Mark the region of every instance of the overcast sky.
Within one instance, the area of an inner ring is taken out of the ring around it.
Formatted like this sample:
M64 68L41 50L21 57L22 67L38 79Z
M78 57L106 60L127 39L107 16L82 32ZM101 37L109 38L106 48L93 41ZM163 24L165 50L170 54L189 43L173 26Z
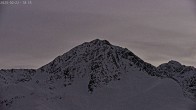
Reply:
M112 44L127 48L144 60L156 66L162 63L168 62L170 60L176 60L184 64L189 65L196 66L196 12L194 0L32 0L32 5L0 5L0 68L37 68L48 63L56 57L66 52L72 48L86 41L90 41L97 38L101 39L105 39L111 42Z

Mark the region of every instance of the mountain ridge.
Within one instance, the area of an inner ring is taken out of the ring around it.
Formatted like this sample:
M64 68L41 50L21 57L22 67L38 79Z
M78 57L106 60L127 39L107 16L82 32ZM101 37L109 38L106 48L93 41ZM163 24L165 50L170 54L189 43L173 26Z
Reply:
M14 86L18 86L27 87L26 94L25 96L34 96L36 90L40 91L36 94L44 94L44 100L58 100L63 98L63 93L59 91L70 91L66 88L71 88L77 85L84 86L84 91L91 94L95 94L103 88L108 87L114 83L124 81L125 79L128 81L133 81L137 86L138 80L147 80L148 78L153 76L153 80L152 82L156 82L154 79L171 79L177 82L180 86L185 96L195 101L196 95L195 96L196 86L196 74L196 69L193 67L182 65L178 62L172 60L167 63L161 64L160 66L156 67L144 61L132 52L125 48L124 48L110 44L107 40L102 40L96 39L90 42L86 42L74 48L60 56L59 56L49 63L37 69L18 69L4 70L0 70L0 86L8 88ZM7 95L10 97L5 98L5 100L1 101L0 105L4 106L12 104L16 96L11 96ZM132 94L140 93L140 87L133 87L139 90ZM130 80L127 80L127 76L131 76L129 75L133 75ZM17 93L23 98L23 94ZM153 86L149 88L153 88L157 86ZM149 83L150 86L154 83ZM142 85L146 85L143 82ZM148 91L149 89L144 90Z
M174 77L178 77L174 75L172 75L176 73L172 71L176 70L180 68L174 68L172 67L175 70L170 70L171 68L171 65L181 67L181 69L186 68L186 71L184 69L184 73L187 72L188 70L188 72L192 70L196 71L196 69L192 66L187 66L183 65L177 61L171 60L167 63L160 64L160 65L156 67L151 64L144 61L132 52L126 48L124 48L117 46L112 45L109 41L105 40L96 39L89 42L85 42L80 45L77 46L65 53L64 54L57 57L52 61L45 65L37 69L1 69L0 72L4 71L8 71L13 73L13 71L25 70L28 71L43 71L41 72L47 71L47 73L51 73L61 71L62 68L60 67L54 67L57 66L61 63L63 63L62 61L64 60L65 62L70 59L72 55L76 55L77 52L81 50L81 48L86 49L85 51L86 53L88 52L90 48L95 47L95 48L91 54L96 51L100 48L104 48L103 51L104 53L105 51L104 49L108 48L110 49L109 51L115 48L116 48L124 51L119 51L124 54L121 56L126 59L131 60L132 63L141 68L140 69L140 70L145 71L150 75L153 76L157 76L162 78L164 77L173 79L179 83L179 81ZM90 60L91 60L91 58L87 59L85 58L86 56L86 54L79 60L85 59L85 63ZM112 63L116 64L117 67L119 65L116 63L116 59L112 59L114 60ZM46 70L47 67L47 66L51 69ZM165 69L167 69L168 70L164 70L165 67L170 67ZM93 68L97 68L95 67L98 65L94 64L96 66ZM181 70L176 71L179 73L180 71ZM119 53L114 53L116 54L121 54ZM67 53L69 54L71 55L67 55ZM28 79L24 79L22 80L26 80ZM101 58L100 56L97 57ZM29 75L28 77L30 78ZM108 54L110 54L109 52ZM119 55L115 55L117 56ZM60 66L62 66L61 64Z

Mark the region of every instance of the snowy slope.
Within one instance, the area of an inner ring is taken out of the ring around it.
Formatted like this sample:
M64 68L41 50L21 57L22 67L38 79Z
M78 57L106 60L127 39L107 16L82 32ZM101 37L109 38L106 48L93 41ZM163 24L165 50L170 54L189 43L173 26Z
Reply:
M157 68L148 63L145 62L127 49L112 45L107 40L95 40L84 43L72 49L68 52L56 58L48 64L43 66L36 70L0 70L0 110L131 110L191 110L195 107L194 102L183 95L183 91L186 95L190 92L185 92L184 86L180 82L185 79L177 80L175 78L180 76L175 76L172 69L168 68L167 63ZM175 64L173 65L179 67L181 65Z

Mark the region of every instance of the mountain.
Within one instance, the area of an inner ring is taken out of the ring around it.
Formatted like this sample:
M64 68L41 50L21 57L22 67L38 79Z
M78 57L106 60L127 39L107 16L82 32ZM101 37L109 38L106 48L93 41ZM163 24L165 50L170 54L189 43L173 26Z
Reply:
M168 78L170 78L174 80L182 87L184 95L190 98L194 101L196 102L196 68L195 68L191 66L187 66L183 65L176 61L170 61L167 63L162 64L156 68L158 69L158 70L161 75L162 76Z
M194 78L195 68L182 65L174 60L156 67L144 61L127 49L117 46L112 45L108 41L96 39L90 42L86 42L72 49L66 53L56 58L51 62L37 69L22 69L0 70L0 110L75 110L148 110L193 110L195 106L195 96L194 94L195 82Z

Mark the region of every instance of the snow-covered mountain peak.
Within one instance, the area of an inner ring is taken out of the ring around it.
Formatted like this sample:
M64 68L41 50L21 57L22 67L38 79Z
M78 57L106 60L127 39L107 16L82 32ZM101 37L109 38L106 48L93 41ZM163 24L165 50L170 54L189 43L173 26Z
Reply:
M196 101L196 90L195 92L196 88L196 68L195 68L191 66L187 66L183 65L180 63L176 61L175 61L172 60L167 63L161 64L161 65L157 67L158 72L162 77L166 78L170 78L176 81L182 88L185 96L189 97L190 98L195 101Z
M54 59L53 61L46 65L38 69L38 71L39 71L46 74L46 80L52 84L57 84L54 82L60 82L62 86L63 85L66 86L70 85L74 82L76 78L88 77L89 80L88 85L88 90L92 92L95 88L100 87L109 83L116 80L120 80L120 78L124 75L133 71L141 71L146 72L144 73L154 76L159 74L156 74L156 67L155 67L150 64L145 62L133 53L127 49L113 45L108 42L109 41L96 39L90 42L86 42L78 46L77 46L66 53Z
M103 44L107 45L111 45L109 41L105 40L96 39L89 42L90 43L100 45L105 45Z
M179 62L174 60L171 60L167 63L170 65L177 66L179 66L177 67L182 66L180 62L179 64Z
M128 50L123 48L111 45L108 41L104 40L95 39L95 40L88 42L86 42L78 46L77 46L64 54L60 56L59 56L53 60L53 61L46 65L40 68L42 68L43 69L48 67L52 68L56 67L53 65L56 64L56 66L62 66L62 68L65 67L67 62L71 63L72 62L76 64L81 63L89 63L94 61L103 60L109 60L108 57L113 56L118 57L127 52L128 52ZM136 56L133 54L132 54L132 55ZM74 66L73 64L72 66Z
M178 68L182 66L182 64L177 61L171 60L167 63L164 63L158 66L161 67L171 67Z
M196 68L182 65L178 62L173 60L163 64L156 68L156 67L144 61L128 49L110 44L108 41L96 39L92 41L84 43L59 56L49 63L36 70L14 70L16 69L8 70L0 70L0 109L5 110L30 110L29 107L33 110L62 110L66 109L97 110L101 109L110 110L145 110L143 109L152 110L170 110L177 109L188 110L185 102L187 101L181 92L181 87L185 96L187 96L195 101L196 79Z
M157 68L163 76L167 75L165 76L170 76L180 72L181 71L182 71L184 66L179 63L179 62L172 60L167 63L164 63L158 66Z

